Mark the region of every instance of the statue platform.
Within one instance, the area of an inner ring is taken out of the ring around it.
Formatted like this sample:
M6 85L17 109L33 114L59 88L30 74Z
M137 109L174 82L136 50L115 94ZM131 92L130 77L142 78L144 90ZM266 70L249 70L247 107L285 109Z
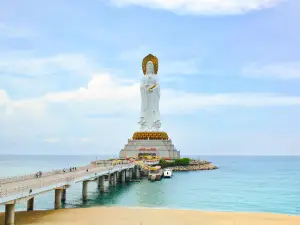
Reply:
M138 158L141 156L149 155L159 157L165 158L174 159L180 158L180 153L174 146L174 145L166 132L134 132L132 139L128 139L128 143L125 146L120 152L120 158L129 158L131 157Z
M132 139L135 140L168 140L169 138L167 133L165 132L135 132L133 135Z

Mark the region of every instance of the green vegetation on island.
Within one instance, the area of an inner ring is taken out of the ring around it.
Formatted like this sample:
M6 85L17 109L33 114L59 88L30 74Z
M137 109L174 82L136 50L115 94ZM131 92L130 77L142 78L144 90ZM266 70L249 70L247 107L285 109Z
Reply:
M205 160L196 160L188 158L183 158L179 159L173 160L168 160L162 159L160 160L158 165L162 167L160 168L172 168L173 171L189 171L208 170L213 170L218 169L217 167L210 162L209 162Z
M162 159L160 160L158 165L162 167L161 168L173 167L178 166L188 166L190 163L190 159L188 158L180 158L182 159L168 160L168 161L164 159Z

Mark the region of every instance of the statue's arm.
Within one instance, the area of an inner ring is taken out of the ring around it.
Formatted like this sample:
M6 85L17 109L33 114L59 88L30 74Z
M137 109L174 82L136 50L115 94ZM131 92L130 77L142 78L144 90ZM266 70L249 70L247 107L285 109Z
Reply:
M153 90L159 86L159 83L156 77L156 83L148 89L151 90Z
M148 89L151 89L152 90L156 88L158 84L154 84L153 86Z

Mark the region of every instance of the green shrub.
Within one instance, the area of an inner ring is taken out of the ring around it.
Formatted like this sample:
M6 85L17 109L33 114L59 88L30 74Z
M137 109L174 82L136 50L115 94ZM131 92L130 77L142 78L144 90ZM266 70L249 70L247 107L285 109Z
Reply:
M172 162L168 162L163 159L162 158L159 162L159 166L161 166L163 168L169 167L180 166L185 166L189 165L190 161L190 159L188 158L184 158L180 159L176 159L176 160Z

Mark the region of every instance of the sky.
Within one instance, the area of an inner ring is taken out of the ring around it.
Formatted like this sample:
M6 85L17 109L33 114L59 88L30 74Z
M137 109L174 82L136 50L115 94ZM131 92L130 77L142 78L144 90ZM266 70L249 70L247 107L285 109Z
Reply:
M40 1L35 0L0 0L0 154L117 154L122 149L134 132L138 130L140 103L139 83L142 76L141 61L147 54L152 53L159 58L159 77L161 89L160 111L163 130L167 132L181 154L213 155L217 154L262 155L300 154L300 18L300 2L296 0L114 0L69 1L65 0Z

